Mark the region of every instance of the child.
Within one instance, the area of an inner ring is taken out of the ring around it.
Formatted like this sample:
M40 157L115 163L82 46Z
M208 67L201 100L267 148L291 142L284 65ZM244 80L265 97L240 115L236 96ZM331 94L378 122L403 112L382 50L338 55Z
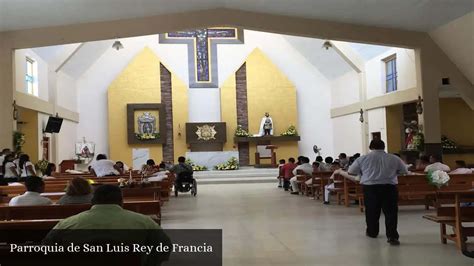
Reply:
M285 164L282 168L284 176L284 181L283 186L286 192L287 191L288 191L290 183L290 179L295 175L293 175L293 171L297 166L297 165L294 158L289 158L288 163Z
M279 183L278 188L282 188L284 176L283 167L285 164L286 163L284 159L280 159L279 161L278 170L279 168L279 173L277 178L279 181Z

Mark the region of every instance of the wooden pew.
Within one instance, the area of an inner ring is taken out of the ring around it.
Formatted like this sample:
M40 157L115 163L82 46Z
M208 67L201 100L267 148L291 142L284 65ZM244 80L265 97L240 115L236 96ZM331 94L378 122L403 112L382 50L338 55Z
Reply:
M434 196L437 191L466 190L473 188L474 174L469 174L465 175L450 175L450 180L447 186L444 186L439 189L435 186L429 183L426 175L407 175L398 177L398 181L399 205L425 205L425 209L429 209L429 205L435 207L436 203ZM362 186L353 180L344 178L344 198L345 206L348 207L350 200L358 200L361 212L364 211Z
M448 240L454 241L458 249L465 251L466 249L466 238L474 236L474 226L464 226L465 223L474 222L474 206L462 206L463 203L469 203L474 202L474 191L442 191L436 193L437 202L440 203L436 208L436 214L424 215L423 218L440 224L441 243L446 244ZM446 231L446 225L452 226L455 234L448 234ZM447 201L452 202L449 204L442 204Z
M332 174L332 172L330 171L325 171L321 172L319 171L317 172L313 172L311 177L312 181L313 182L309 185L303 184L305 187L306 192L307 190L307 195L309 194L313 196L314 199L318 199L322 196L324 201L324 188L329 182L329 178Z
M336 193L337 201L338 205L342 205L341 204L343 200L344 192L344 178L342 175L336 174L335 173L333 182L334 184L334 188L330 188L329 191L335 193ZM323 200L326 201L328 200L323 197Z
M73 204L71 205L59 205L37 206L0 206L0 220L24 220L63 219L90 209L91 204ZM135 212L152 216L155 221L160 224L161 218L161 208L160 201L155 200L153 201L146 201L124 202L123 208Z

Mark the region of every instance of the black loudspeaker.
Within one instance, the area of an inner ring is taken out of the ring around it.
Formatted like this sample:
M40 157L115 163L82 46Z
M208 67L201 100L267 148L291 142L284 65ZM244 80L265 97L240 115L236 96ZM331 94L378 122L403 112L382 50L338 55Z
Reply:
M46 133L59 133L62 125L63 119L64 118L50 116L48 119L48 121L46 127L44 131Z

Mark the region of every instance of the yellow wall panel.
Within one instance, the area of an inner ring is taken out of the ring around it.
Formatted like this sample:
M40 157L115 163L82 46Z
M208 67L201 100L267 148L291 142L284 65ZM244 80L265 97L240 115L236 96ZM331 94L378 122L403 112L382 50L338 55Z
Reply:
M162 160L162 145L152 144L153 145L141 144L129 145L127 139L127 103L161 103L160 74L160 60L150 48L146 47L134 57L129 64L110 85L108 89L108 128L110 153L109 157L113 160L125 162L127 165L132 166L132 148L149 148L151 158L158 162Z
M174 160L177 161L177 157L181 156L185 156L186 151L187 151L185 123L188 122L188 89L185 83L178 78L174 75L172 75L172 91L173 113L173 132L174 148Z
M220 90L221 96L221 117L222 121L226 122L227 137L227 141L223 146L224 151L238 150L234 147L238 146L234 142L234 137L235 131L237 127L236 87L236 80L235 75L232 75L225 81Z
M19 125L18 129L25 135L25 142L22 148L22 152L29 155L31 162L36 163L38 160L39 149L38 128L38 113L39 112L24 108L19 108L20 119L23 124Z
M274 124L274 135L278 136L285 131L291 124L298 128L297 121L297 109L296 88L288 79L260 49L256 48L249 56L246 61L247 67L247 88L249 127L249 133L254 134L258 133L261 120L265 112L269 112ZM294 157L298 156L298 146L297 142L290 142L286 143L273 143L279 147L277 151L277 159L284 158ZM250 164L254 164L255 160L254 156L256 149L255 145L250 144Z

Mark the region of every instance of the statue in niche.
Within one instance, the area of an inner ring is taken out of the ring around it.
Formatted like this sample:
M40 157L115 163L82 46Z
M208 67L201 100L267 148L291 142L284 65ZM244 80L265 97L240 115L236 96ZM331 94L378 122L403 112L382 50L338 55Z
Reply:
M415 140L415 136L419 131L418 122L414 120L409 123L405 123L406 128L405 131L405 148L408 150L416 150Z
M145 112L140 116L139 116L137 121L139 134L152 134L156 133L156 117L154 116L149 112Z
M273 122L268 112L266 112L264 117L262 118L260 126L259 135L262 136L269 136L273 135Z

